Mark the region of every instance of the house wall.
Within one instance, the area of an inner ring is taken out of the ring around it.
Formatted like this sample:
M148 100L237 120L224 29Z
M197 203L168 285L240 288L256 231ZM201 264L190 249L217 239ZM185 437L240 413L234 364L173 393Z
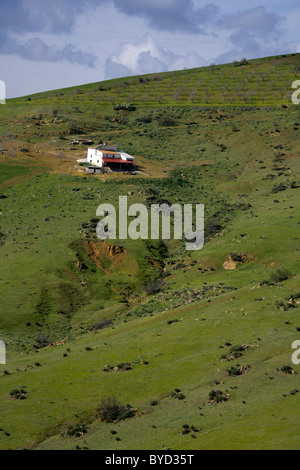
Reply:
M102 157L102 152L97 150L98 149L89 148L88 151L87 155L87 159L88 163L98 166L102 167L103 166Z

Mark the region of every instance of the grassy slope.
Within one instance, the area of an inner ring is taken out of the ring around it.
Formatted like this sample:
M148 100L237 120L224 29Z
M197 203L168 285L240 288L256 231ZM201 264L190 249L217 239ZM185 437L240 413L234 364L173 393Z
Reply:
M266 78L251 86L251 104L262 104L260 97L270 89L270 77L275 73L287 81L275 81L266 101L270 104L289 102L285 97L294 78L293 67L299 59L298 55L255 61L244 67L221 66L217 71L204 69L160 75L142 83L135 78L103 83L104 91L97 92L95 84L79 87L83 91L65 90L10 101L3 109L2 126L11 131L3 156L0 189L8 198L0 200L1 230L7 237L1 249L0 285L1 307L1 338L8 344L8 373L0 377L0 397L3 407L0 423L0 448L32 447L73 449L77 446L93 449L162 449L165 445L173 449L240 448L298 448L296 409L299 404L299 394L289 395L300 386L297 374L286 375L278 369L291 362L291 343L298 338L298 308L280 311L275 303L298 291L297 210L298 190L290 184L299 181L299 148L297 125L300 117L297 106L258 108L227 108L212 87L210 76L219 74L233 97L231 74L237 74L237 80L252 74L255 81L264 73ZM128 251L124 259L101 257L106 272L94 266L79 240L85 240L81 225L94 218L99 202L117 203L117 196L130 192L130 202L143 202L154 196L158 201L206 203L206 226L218 220L222 228L200 251L189 255L181 245L169 244L169 258L163 259L156 249L142 242L122 242ZM85 137L115 141L135 156L147 175L131 178L121 176L85 178L77 172L76 159L85 149L70 152L68 140L81 134L64 137L74 124L82 126ZM129 403L139 410L136 417L115 425L100 423L95 414L101 398L115 393L121 402ZM147 256L166 266L170 274L162 291L148 297L143 290L149 279L159 276L159 270L146 260ZM193 103L184 90L201 82L200 93L207 80L212 98L209 104L222 103L223 107L198 108L203 98ZM277 266L289 269L294 277L274 286L259 286ZM225 342L249 345L249 349L235 362L221 362L220 355L229 352ZM79 423L89 424L88 434L78 439L60 437L67 425ZM65 345L35 351L32 347L41 331L52 342L69 336ZM232 252L246 252L250 261L227 272L222 265ZM231 393L230 401L214 406L208 404L208 394L213 387ZM113 112L112 101L132 101L138 106L133 113ZM134 363L132 371L104 373L100 370L107 364L115 365L127 361ZM111 317L114 325L98 333L88 332L92 322ZM237 363L251 366L248 374L230 378L226 370ZM29 397L23 401L10 401L9 391L26 385ZM180 433L183 423L201 428L195 439ZM175 388L182 389L186 399L180 401L169 397ZM146 94L162 92L166 97L157 104ZM57 142L52 142L55 131L54 109L58 109ZM75 267L79 255L89 269L82 271ZM285 184L285 191L272 192L281 182ZM120 442L109 432L116 428ZM149 404L153 399L160 403L154 407ZM92 118L97 106L97 119ZM148 365L140 364L147 357Z

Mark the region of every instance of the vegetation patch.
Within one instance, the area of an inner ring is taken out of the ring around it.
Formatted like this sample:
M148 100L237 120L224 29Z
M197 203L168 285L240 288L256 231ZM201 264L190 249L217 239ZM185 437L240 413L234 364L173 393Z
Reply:
M250 366L249 365L245 366L235 365L237 366L233 366L226 370L228 371L229 376L238 376L243 375L249 372L250 368Z
M67 433L66 433L68 437L80 437L87 433L87 429L86 425L83 425L77 424L75 425L70 425L68 428Z
M27 397L27 391L23 388L21 389L15 389L10 392L10 396L12 400L25 400Z
M245 344L243 345L235 345L231 347L229 353L227 354L222 355L220 359L221 359L222 362L234 360L242 356L245 351L249 349L249 346Z
M228 401L231 397L231 395L220 390L214 390L214 389L210 391L209 396L209 404L213 405L221 403Z
M100 420L109 423L116 422L128 419L133 417L137 411L137 410L130 406L129 404L125 405L120 404L116 397L107 397L102 400L99 409L99 414Z

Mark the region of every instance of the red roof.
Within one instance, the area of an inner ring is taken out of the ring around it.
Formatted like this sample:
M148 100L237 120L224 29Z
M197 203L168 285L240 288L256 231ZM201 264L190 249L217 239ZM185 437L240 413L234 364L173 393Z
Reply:
M132 161L113 158L102 158L103 162L112 163L118 163L131 164L135 163Z

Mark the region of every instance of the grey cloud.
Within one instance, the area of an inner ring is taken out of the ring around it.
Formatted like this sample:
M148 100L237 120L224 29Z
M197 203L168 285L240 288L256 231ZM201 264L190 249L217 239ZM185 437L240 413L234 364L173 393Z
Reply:
M35 37L23 43L15 37L16 34L29 33L37 34L42 32L57 33L55 34L70 32L78 15L84 11L98 6L108 0L83 0L79 1L75 0L7 0L2 0L1 5L0 26L1 30L0 37L0 52L7 54L16 54L28 59L39 61L49 61L49 62L66 60L72 63L78 63L92 68L95 64L96 56L83 51L76 50L70 43L61 48L53 47L47 44L39 38Z
M221 27L229 29L240 30L251 32L255 32L257 34L262 34L264 35L273 33L279 26L282 19L277 13L267 12L265 6L259 6L259 7L243 11L240 11L235 14L226 16L220 19L218 23Z
M92 8L95 8L109 0L16 0L1 0L1 7L0 26L2 32L10 33L13 32L44 32L63 33L70 32L78 15Z
M233 47L232 49L218 56L215 61L217 63L225 63L245 57L249 59L263 57L285 53L292 52L291 47L283 42L282 43L275 38L268 36L264 38L254 33L244 30L238 30L230 35L230 39Z
M11 0L9 1L1 2L0 29L1 29L2 37L8 32L22 32L30 30L31 31L36 31L36 27L30 23L29 13L28 9L25 8L23 0Z
M131 16L138 16L146 18L153 29L160 30L164 30L174 32L183 32L189 34L199 33L201 29L200 27L214 20L219 10L215 5L211 4L206 5L202 8L195 8L194 4L192 0L125 0L113 0L115 7L120 11Z
M237 60L243 57L252 58L278 54L289 51L285 43L283 45L284 37L284 31L282 31L282 22L283 18L279 15L272 12L268 12L264 6L260 6L255 8L242 11L222 17L218 22L218 26L222 28L230 31L229 39L232 45L232 49L221 55L216 58L216 62L221 63L233 60Z
M112 4L120 11L130 16L145 17L153 29L171 31L171 32L198 33L201 27L215 20L219 11L218 7L212 4L208 4L200 8L195 7L193 0L72 0L2 0L1 7L0 27L2 31L11 32L42 32L63 33L70 32L79 14L95 9L105 3Z
M16 39L8 37L5 42L0 45L0 52L6 54L16 54L30 60L39 61L55 62L60 61L67 61L71 63L75 63L91 67L95 67L96 56L77 50L70 44L65 45L63 48L58 48L47 45L46 43L39 38L34 38L30 39L24 43L22 43Z

